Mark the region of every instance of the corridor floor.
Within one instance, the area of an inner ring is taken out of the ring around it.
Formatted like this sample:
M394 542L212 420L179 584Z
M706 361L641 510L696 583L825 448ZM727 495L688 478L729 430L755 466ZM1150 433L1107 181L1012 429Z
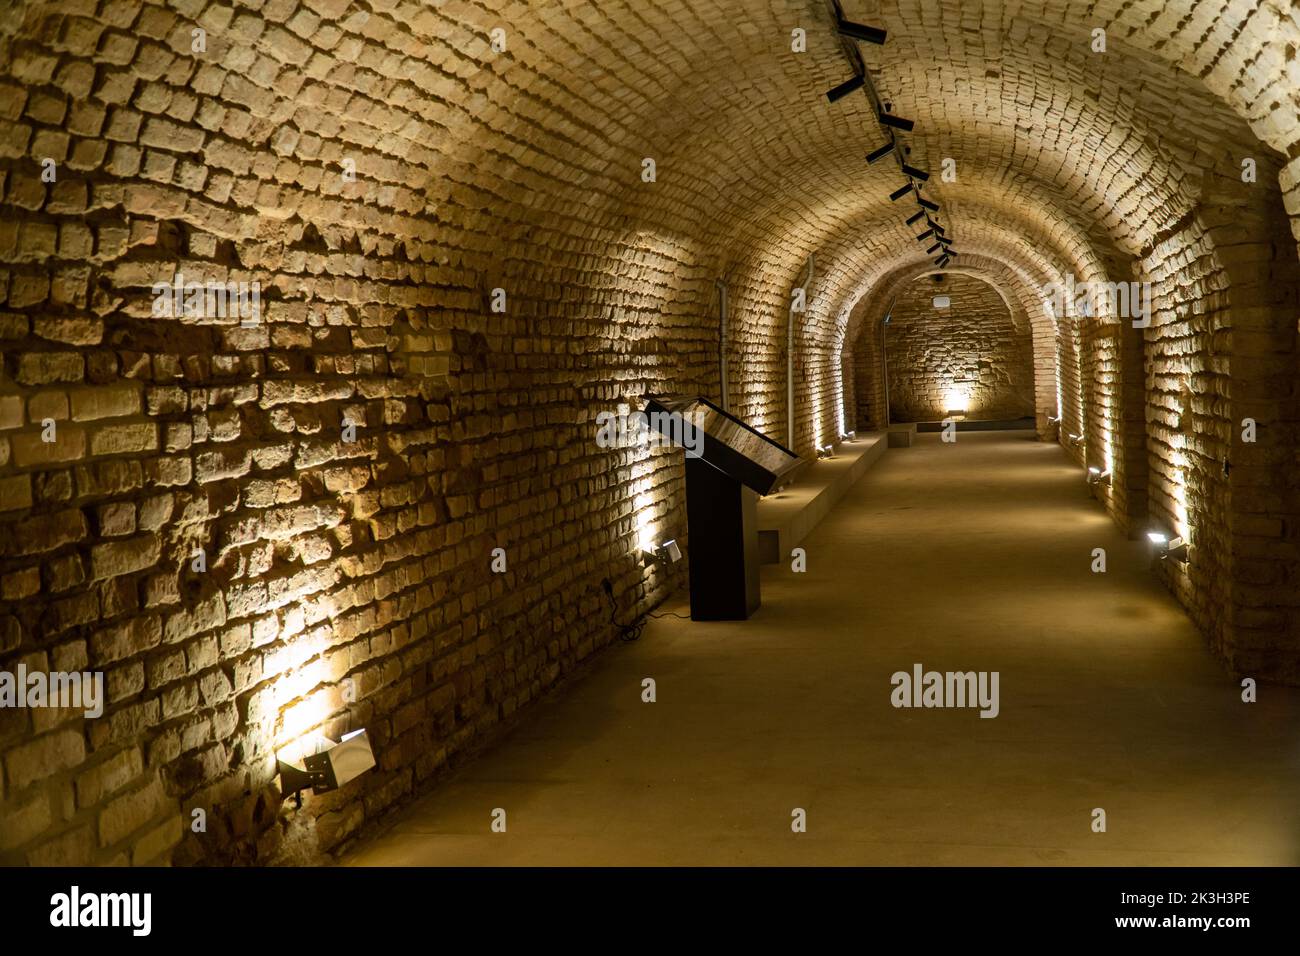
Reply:
M890 449L804 543L809 569L764 568L762 609L748 622L704 624L668 617L651 620L639 642L603 652L584 673L530 710L511 734L446 780L344 859L352 865L975 864L1175 865L1300 864L1300 690L1261 685L1258 704L1243 704L1238 687L1151 572L1145 544L1126 540L1087 493L1082 476L1055 445L1037 442L1029 432L960 433L955 445L924 434L912 449ZM927 670L1000 672L1000 715L982 720L975 709L894 709L890 676L920 663ZM1091 550L1106 548L1108 572L1091 573ZM644 677L656 680L657 702L641 702ZM793 809L806 810L807 832L791 832ZM506 833L489 829L495 808L506 810ZM1092 832L1093 808L1105 809L1106 833Z

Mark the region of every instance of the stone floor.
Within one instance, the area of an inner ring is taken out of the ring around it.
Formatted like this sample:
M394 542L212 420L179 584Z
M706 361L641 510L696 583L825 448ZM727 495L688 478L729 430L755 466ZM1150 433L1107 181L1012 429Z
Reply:
M912 449L891 449L806 541L808 571L797 575L786 565L763 568L763 606L749 622L704 624L668 617L651 621L639 643L611 648L583 675L540 704L500 744L448 779L344 860L351 865L968 864L1298 864L1300 855L1300 691L1266 686L1251 706L1150 571L1144 544L1125 540L1088 494L1081 474L1058 449L1023 432L962 433L952 446L925 434ZM999 671L1001 716L981 720L975 710L894 709L890 677L916 663L933 670ZM1108 550L1108 573L1090 572L1092 548ZM657 703L641 703L642 678L657 681ZM507 810L507 833L490 832L492 810ZM806 809L807 833L791 833L792 809ZM1107 833L1092 833L1092 810L1107 813Z

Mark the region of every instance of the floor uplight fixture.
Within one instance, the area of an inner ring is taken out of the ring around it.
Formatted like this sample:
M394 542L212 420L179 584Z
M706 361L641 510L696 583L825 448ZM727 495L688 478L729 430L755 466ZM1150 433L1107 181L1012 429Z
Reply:
M319 739L316 751L305 756L300 764L277 760L278 770L281 780L281 797L294 796L298 807L302 804L302 791L311 788L316 795L335 790L377 765L365 728L344 735L337 743L323 736Z
M643 556L650 562L668 565L674 564L683 558L680 547L674 539L667 539L643 550Z
M1154 547L1161 560L1172 559L1180 563L1187 563L1189 559L1189 542L1181 537L1170 537L1162 531L1157 530L1147 532L1147 538Z

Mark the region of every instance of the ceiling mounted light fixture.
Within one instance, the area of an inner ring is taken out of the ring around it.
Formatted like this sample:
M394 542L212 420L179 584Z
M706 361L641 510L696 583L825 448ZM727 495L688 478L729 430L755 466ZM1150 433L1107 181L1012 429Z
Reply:
M902 169L905 174L915 179L924 181L928 180L930 175L928 172L912 166L904 162L902 165Z
M833 103L847 95L863 87L865 83L865 79L863 75L859 74L854 76L833 88L826 93L827 100Z
M913 225L923 217L926 214L922 211L915 214L910 217L906 221L907 226Z
M910 133L914 127L914 121L900 117L888 112L882 112L878 114L878 118L881 124Z
M892 137L891 140L883 146L867 155L866 159L869 164L874 164L887 156L894 151L896 144Z
M927 255L932 255L943 247L937 242L935 244L929 247L926 251Z
M910 181L909 183L890 194L891 201L896 201L901 198L914 188Z
M840 18L837 23L838 32L843 35L882 46L887 40L887 30L862 24Z
M919 235L915 236L917 241L923 241L929 238L933 235L933 230L927 230Z
M922 207L932 212L939 212L940 206L923 197L918 197L918 204Z

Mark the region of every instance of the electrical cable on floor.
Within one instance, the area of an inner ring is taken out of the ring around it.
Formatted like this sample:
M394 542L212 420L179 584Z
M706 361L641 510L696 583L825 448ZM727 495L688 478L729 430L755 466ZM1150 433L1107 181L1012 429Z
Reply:
M613 591L612 583L607 579L602 582L603 588L610 602L611 608L611 621L618 631L619 638L622 642L630 643L639 639L645 627L644 617L627 624L620 624L617 619L617 605Z

